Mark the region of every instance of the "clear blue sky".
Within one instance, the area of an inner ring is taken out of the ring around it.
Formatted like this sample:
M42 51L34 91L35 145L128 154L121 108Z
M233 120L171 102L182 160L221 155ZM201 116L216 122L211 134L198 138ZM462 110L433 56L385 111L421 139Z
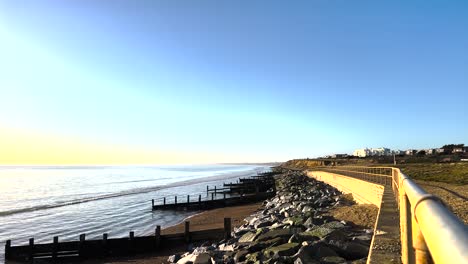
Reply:
M356 148L384 146L397 149L435 147L448 143L468 143L468 1L296 1L288 5L284 1L31 1L0 0L0 129L13 129L99 144L120 145L137 150L157 149L162 152L185 153L180 162L197 162L197 152L208 156L203 162L271 161L352 151Z

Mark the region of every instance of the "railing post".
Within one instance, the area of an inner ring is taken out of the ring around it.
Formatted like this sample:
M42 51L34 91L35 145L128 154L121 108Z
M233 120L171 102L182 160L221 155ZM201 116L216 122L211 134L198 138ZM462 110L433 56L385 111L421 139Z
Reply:
M34 238L30 238L29 241L29 260L32 264L33 261L34 255Z
M224 235L225 239L230 239L231 237L231 218L224 218L224 233L225 233Z
M191 203L190 202L190 195L187 195L187 204Z
M154 199L152 199L152 210L154 207Z
M401 244L402 264L414 264L414 252L412 246L412 236L411 207L408 199L406 195L403 190L400 190L400 194L399 199L401 204L400 207L400 230Z
M163 197L163 205L166 205L166 197Z
M177 196L175 196L175 204L177 204Z
M213 201L214 199L214 194L213 192L211 196L213 197L211 197Z
M186 243L190 242L190 223L189 221L185 221L184 237L186 242L188 242Z
M415 251L415 263L420 264L432 264L433 262L430 253L423 236L419 228L419 226L416 220L414 214L412 217L412 237L413 247Z
M59 249L58 246L59 248L58 240L58 236L54 236L53 239L52 257L54 260L57 259L57 254Z
M161 240L161 226L159 225L157 225L155 231L155 248L158 249L159 249Z
M215 195L217 192L217 188L218 187L214 186L214 191Z
M200 209L201 207L201 195L199 195L198 200L198 205Z

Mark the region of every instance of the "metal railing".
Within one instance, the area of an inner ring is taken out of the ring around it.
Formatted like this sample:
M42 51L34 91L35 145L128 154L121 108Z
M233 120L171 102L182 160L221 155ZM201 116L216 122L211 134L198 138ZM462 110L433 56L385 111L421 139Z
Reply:
M400 217L400 228L402 261L404 264L423 263L468 263L468 227L450 211L445 207L443 203L438 197L426 192L412 180L397 168L389 167L369 167L347 166L338 166L336 167L320 167L318 169L385 185L391 186L399 207Z

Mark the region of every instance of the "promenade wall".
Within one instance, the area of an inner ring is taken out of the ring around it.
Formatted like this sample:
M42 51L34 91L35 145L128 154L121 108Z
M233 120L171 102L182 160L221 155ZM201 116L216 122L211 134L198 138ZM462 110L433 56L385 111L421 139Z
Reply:
M381 206L382 198L384 190L384 187L381 185L361 180L354 178L341 175L333 173L320 171L307 171L308 176L315 179L326 183L336 188L342 192L346 194L351 193L355 201L359 204L372 204L380 208Z

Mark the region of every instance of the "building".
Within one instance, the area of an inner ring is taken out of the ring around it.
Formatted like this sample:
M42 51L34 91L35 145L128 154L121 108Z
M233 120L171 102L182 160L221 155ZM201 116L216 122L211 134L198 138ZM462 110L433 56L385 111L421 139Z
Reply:
M439 148L435 149L435 152L438 154L442 154L446 151L445 150L444 148Z
M465 152L465 148L463 147L455 147L457 148L453 148L452 153L463 153Z
M372 155L373 156L387 156L391 155L391 153L390 149L381 147L382 148L373 148L371 149Z
M407 155L411 155L409 156L416 154L417 150L411 149L409 149L405 151L406 156Z
M348 156L348 154L333 154L329 157L334 158L347 158Z
M353 152L353 156L362 157L372 156L371 155L371 150L367 148L362 148L364 149L357 149Z
M432 155L436 153L436 150L434 149L426 149L425 152L426 155Z

